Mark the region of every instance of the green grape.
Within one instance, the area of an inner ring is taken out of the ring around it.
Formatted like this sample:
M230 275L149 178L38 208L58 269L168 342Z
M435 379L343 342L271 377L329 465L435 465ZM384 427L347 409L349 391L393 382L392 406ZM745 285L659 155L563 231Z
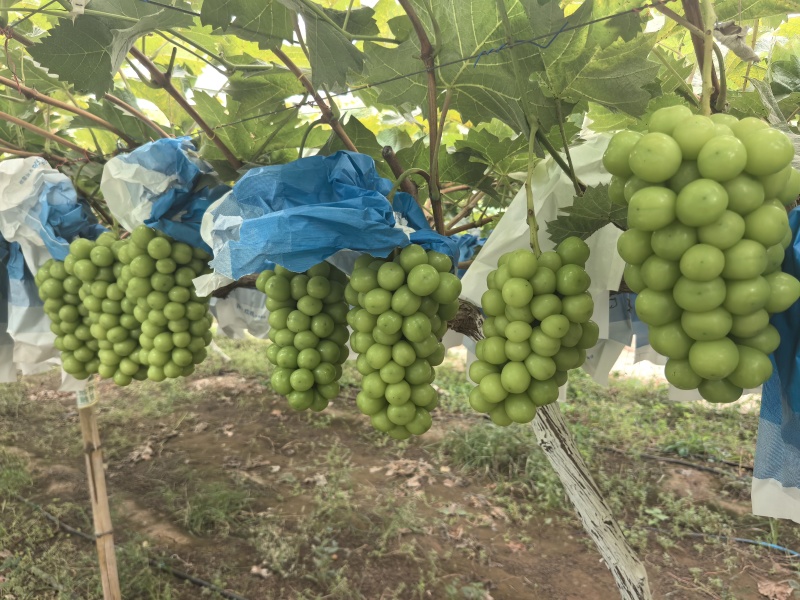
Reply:
M800 192L800 178L791 166L795 150L788 136L759 119L717 114L710 118L688 115L686 107L671 108L654 112L649 133L622 132L613 138L604 157L604 166L615 178L628 177L623 193L629 203L628 230L619 238L618 251L626 263L624 280L637 295L635 306L639 318L648 325L650 342L655 350L669 358L665 370L668 382L680 389L696 389L709 402L734 402L745 389L757 387L770 377L772 369L768 356L781 343L777 330L769 324L770 315L788 310L800 297L800 281L780 270L785 250L793 240L784 204L792 204ZM548 352L552 350L539 335L535 342ZM670 193L678 193L673 208L668 201ZM667 170L676 170L669 181L663 179ZM682 162L676 168L676 145ZM626 156L633 178L626 173ZM500 306L489 305L496 313Z
M532 421L538 408L556 400L567 371L583 364L587 350L596 344L599 330L590 319L594 308L591 296L586 292L591 282L583 267L589 258L589 247L576 236L561 241L555 252L544 253L538 258L529 250L519 250L505 254L498 261L499 268L487 277L497 286L484 293L481 305L488 316L483 325L484 339L479 342L475 350L479 359L470 366L469 377L477 386L470 395L469 403L476 411L488 414L494 423L501 426ZM642 261L652 254L649 235L637 237L634 233L621 243L628 255ZM615 156L606 161L621 174L624 170L624 164ZM509 270L509 276L498 276L498 272L505 267ZM639 138L632 136L629 140L623 139L629 146ZM525 299L524 311L514 307Z

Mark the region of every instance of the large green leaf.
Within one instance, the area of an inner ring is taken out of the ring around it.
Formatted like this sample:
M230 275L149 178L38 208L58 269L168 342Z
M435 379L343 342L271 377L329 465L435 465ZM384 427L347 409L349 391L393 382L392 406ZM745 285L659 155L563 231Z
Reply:
M191 17L179 11L153 5L137 0L93 0L91 9L105 14L101 17L85 15L77 17L73 22L63 20L49 32L49 36L28 51L44 67L64 81L74 85L77 90L101 95L112 86L113 78L125 59L130 49L138 38L158 28L191 26ZM184 9L191 7L182 0L172 0L172 5Z
M597 51L575 75L567 88L566 93L638 116L643 113L650 98L650 94L642 88L655 78L659 68L659 64L649 60L648 56L654 41L654 35L640 35L630 42L619 40L608 47Z
M517 136L514 140L507 137L498 137L486 129L476 129L471 130L467 136L455 144L456 149L463 151L472 151L479 154L471 156L470 160L481 163L490 169L497 175L507 175L511 173L524 171L527 167L527 157L528 143L524 135Z
M343 125L343 127L348 136L360 153L371 156L375 161L377 169L380 175L387 178L394 179L390 168L382 158L381 152L383 147L378 141L374 133L364 126L362 122L351 114ZM336 134L331 133L329 138L318 152L323 155L331 155L338 151L346 149L340 138Z
M306 31L305 41L308 47L312 82L315 87L340 92L347 89L348 79L351 71L359 75L364 68L364 56L338 24L344 22L344 14L339 11L324 11L320 6L315 10L302 0L277 0L287 7L302 15ZM356 16L357 22L353 25L356 30L375 32L373 28L368 25L374 13L362 12ZM328 20L334 21L332 25Z
M583 196L575 198L573 205L561 210L565 214L558 215L556 219L547 223L547 230L550 238L554 243L558 243L570 236L575 235L583 239L587 239L596 231L610 223L614 224L622 229L626 228L627 205L623 203L614 203L609 197L607 184L595 187L591 187L586 190Z
M224 91L238 104L235 118L241 118L273 111L285 104L285 99L295 95L303 93L304 89L295 75L287 71L277 69L264 75L247 77L237 74L230 78Z
M800 55L792 55L786 60L775 61L770 65L771 85L773 93L778 97L795 92L800 92Z
M94 17L84 16L73 22L65 19L49 31L49 35L39 43L29 48L29 52L36 61L62 81L70 83L79 91L103 95L112 85L114 72L112 68L112 53L113 36L106 23Z
M513 71L510 52L506 51L473 58L482 52L500 46L505 39L497 12L495 0L475 0L467 3L457 0L439 0L429 3L432 10L429 15L425 0L412 0L430 38L434 40L433 18L441 31L436 60L441 67L436 71L438 88L452 90L452 106L467 120L475 122L487 121L495 117L507 123L516 131L525 131L527 127L523 110L519 103L520 93ZM420 46L416 36L412 35L406 42L394 48L373 44L365 44L367 59L367 82L381 83L378 93L380 102L405 108L421 106L426 114L427 75L423 73L410 77L402 76L425 69L420 59ZM518 0L512 0L510 8L514 22L518 23L522 12ZM385 82L394 77L397 81Z
M204 0L201 10L201 21L203 25L209 25L224 32L230 32L246 40L257 42L261 48L269 48L279 46L282 40L291 40L293 35L293 16L291 11L286 9L278 0Z
M750 21L760 18L797 12L798 6L796 0L722 0L714 4L715 11L719 21L731 20L742 21Z

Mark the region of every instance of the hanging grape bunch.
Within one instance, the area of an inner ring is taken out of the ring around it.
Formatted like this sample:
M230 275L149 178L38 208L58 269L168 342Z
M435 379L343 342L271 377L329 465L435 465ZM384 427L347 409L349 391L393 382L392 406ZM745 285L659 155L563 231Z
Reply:
M134 304L133 313L140 326L138 360L145 369L147 378L156 381L190 375L205 358L212 335L210 330L212 319L209 309L209 298L197 297L192 279L210 272L208 265L210 257L205 251L174 240L166 234L142 225L136 228L118 251L120 263L118 286L126 297L119 303L124 307Z
M110 233L104 233L95 241L77 239L70 244L70 251L64 262L50 260L34 276L56 339L55 345L62 353L63 370L79 379L85 379L94 374L113 380L117 385L126 386L134 379L160 381L190 374L206 355L206 347L211 339L208 299L196 297L192 280L207 271L208 254L141 225L126 240L120 240Z
M593 313L594 303L588 291L591 280L584 268L589 256L589 247L576 236L561 241L556 250L543 253L537 258L530 249L522 249L504 254L498 261L498 268L487 276L488 290L482 295L481 302L486 318L483 324L484 339L476 344L477 360L470 365L469 377L478 386L470 392L469 403L475 411L488 414L494 423L501 426L532 421L538 408L557 400L560 386L567 382L568 370L580 367L585 362L586 350L597 344L599 330L597 324L590 320Z
M255 286L267 295L266 306L269 311L270 339L273 343L267 350L267 359L277 367L271 378L271 385L276 392L286 396L291 407L298 411L310 409L319 413L339 394L342 366L349 354L346 344L348 337L346 322L348 307L344 300L344 288L347 278L342 272L324 261L303 273L295 273L280 266L260 273Z
M451 259L443 254L412 244L402 249L393 260L374 258L365 254L357 260L349 284L345 289L345 298L352 308L346 317L353 331L349 346L358 354L357 367L363 377L362 388L355 401L362 414L370 416L373 427L397 439L406 439L413 435L423 435L433 424L430 413L438 404L438 393L432 385L435 378L435 367L444 362L445 348L441 341L448 328L448 322L458 313L461 282L451 271L453 267Z
M785 207L794 203L800 195L800 172L790 166L795 151L788 137L757 119L718 114L709 117L692 115L687 107L677 106L657 110L651 117L648 134L624 131L614 136L603 158L605 168L613 175L609 190L615 200L628 202L628 230L619 238L618 251L627 264L624 274L625 282L638 295L634 306L639 318L649 326L649 341L656 351L669 358L665 370L667 380L678 389L696 389L709 402L734 402L744 390L760 386L773 372L768 355L780 345L779 333L769 322L769 315L787 310L800 296L800 281L780 271L785 249L793 242Z

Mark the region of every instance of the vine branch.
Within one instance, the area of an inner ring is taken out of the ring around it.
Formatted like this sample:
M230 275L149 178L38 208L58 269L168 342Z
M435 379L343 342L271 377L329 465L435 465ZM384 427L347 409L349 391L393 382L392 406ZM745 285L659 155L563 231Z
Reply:
M577 176L569 149L568 141L565 130L563 113L560 99L556 98L556 111L560 133L563 145L564 151L567 161L569 169L569 176L572 181L576 195L582 196L584 191L582 188Z
M198 113L174 85L171 78L170 73L162 73L159 69L150 59L134 46L130 51L131 55L149 72L153 83L162 88L174 99L205 133L214 144L222 153L231 167L237 170L242 167L242 163Z
M35 125L4 112L0 112L0 120L4 120L29 130L34 133L80 153L85 156L87 151L83 148L55 134L49 132Z
M331 128L341 140L347 149L354 152L358 152L357 148L344 129L341 123L336 117L331 107L322 98L311 82L297 65L279 48L275 48L271 50L278 58L298 79L312 97L320 110L322 114L323 122L331 127Z
M759 24L759 19L756 19L754 23L752 38L751 43L751 47L754 51L755 49L758 36ZM752 65L752 61L748 61L745 73L744 80L742 87L742 92L746 91L748 80L750 73Z
M456 215L456 216L447 223L447 229L453 229L459 221L467 216L477 205L485 195L485 192L478 192L471 197L466 204Z
M123 110L139 120L156 132L163 138L174 137L165 132L165 131L143 113L114 95L107 93L104 96L105 99L119 107Z
M424 65L427 72L427 87L430 163L430 177L429 192L434 219L435 228L438 233L444 234L444 219L440 193L439 176L438 152L441 139L438 123L437 87L435 67L435 49L431 43L423 24L409 0L397 0L407 15L420 42L420 58Z
M392 171L395 178L399 179L405 170L402 166L392 147L387 145L383 147L381 155ZM416 200L418 193L418 188L414 182L410 179L406 178L401 181L400 189L405 192L411 194Z
M492 222L496 220L496 217L492 216L486 216L473 223L468 223L464 225L451 229L446 232L446 235L451 236L461 232L466 231L470 229L479 228Z
M705 61L705 39L706 33L704 29L704 19L700 9L699 0L681 0L686 18L684 19L669 9L664 10L665 6L659 6L657 9L680 24L689 29L698 65L701 70L704 69ZM710 79L714 89L714 95L719 92L719 81L715 70L711 64ZM713 44L713 30L711 37ZM711 25L713 29L713 22Z
M19 82L15 82L0 75L0 83L10 89L14 89L27 98L73 113L86 119L109 131L117 136L130 146L136 146L136 141L126 134L115 127L107 121L85 110L48 96Z
M713 7L710 0L702 0L703 8L704 39L703 50L702 77L703 86L702 95L702 114L709 117L711 113L711 100L715 90L719 91L719 87L714 85L712 78L713 67L712 56L714 44L713 31L714 23L715 19Z

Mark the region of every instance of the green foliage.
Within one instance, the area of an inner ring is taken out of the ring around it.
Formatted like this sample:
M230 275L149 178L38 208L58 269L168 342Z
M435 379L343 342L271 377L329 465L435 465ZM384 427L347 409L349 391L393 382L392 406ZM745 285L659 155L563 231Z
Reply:
M622 229L626 229L627 204L613 202L608 195L608 185L603 185L587 189L583 196L576 197L572 206L562 209L563 214L547 224L549 237L555 244L573 235L586 239L596 231L609 223L613 223Z
M395 178L381 155L384 145L392 145L403 169L430 169L429 77L421 60L421 44L410 19L396 0L380 0L372 6L346 0L168 0L169 7L136 0L94 0L83 15L71 18L67 1L45 7L46 0L25 3L0 0L0 17L31 41L8 40L0 73L54 99L87 109L140 145L156 137L152 127L102 95L108 92L145 114L171 135L189 135L223 180L234 181L239 175L216 144L220 141L248 167L294 161L305 138L304 155L334 153L347 145L324 121L297 72L301 72L328 105L357 149L375 158L381 176ZM697 67L687 32L670 21L657 32L643 33L651 14L627 11L642 4L634 0L587 0L567 5L556 0L503 0L507 21L503 20L496 0L409 0L434 49L437 118L443 124L438 159L441 184L469 187L445 197L445 216L452 218L475 191L486 193L473 214L494 214L509 204L529 163L527 138L533 123L556 148L562 148L562 126L569 146L583 143L578 133L586 115L594 132L635 127L659 106L696 101L689 79ZM759 21L761 34L772 33L779 41L766 61L750 67L731 54L727 57L729 111L737 117L783 115L793 128L800 95L800 67L797 18L786 20L794 5L792 0L720 0L715 6L719 20ZM0 110L57 134L87 149L85 156L0 119L0 145L42 153L86 190L97 190L105 160L121 148L116 135L72 112L29 100L11 86L0 92ZM591 191L549 228L558 235L585 235L607 222L621 223L615 210ZM162 71L170 70L171 82L214 132L209 137L170 92L155 85L128 52L134 45ZM421 202L429 190L420 183ZM614 18L579 26L610 15Z

